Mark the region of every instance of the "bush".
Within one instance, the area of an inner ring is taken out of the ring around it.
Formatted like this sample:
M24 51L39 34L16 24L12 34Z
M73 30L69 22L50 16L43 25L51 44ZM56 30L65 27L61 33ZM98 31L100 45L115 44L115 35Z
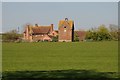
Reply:
M52 42L58 42L58 36L54 36L56 37L52 37Z
M93 28L87 32L86 37L87 41L89 39L95 41L109 40L112 40L112 37L109 30L104 26L106 25L102 25L100 26L96 29L97 28Z
M16 30L13 30L9 32L3 34L2 37L3 42L20 42L20 40L21 34L18 34Z

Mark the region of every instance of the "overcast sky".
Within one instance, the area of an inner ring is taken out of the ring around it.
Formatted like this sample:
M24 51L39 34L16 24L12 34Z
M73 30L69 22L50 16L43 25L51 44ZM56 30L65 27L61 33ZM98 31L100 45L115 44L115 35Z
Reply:
M102 24L104 24L107 26L110 24L118 24L118 3L116 2L73 2L75 3L64 2L58 3L60 2L54 3L56 2L49 2L45 3L41 2L6 2L2 3L2 19L3 23L2 28L3 26L3 32L6 32L13 29L17 29L19 26L21 33L23 29L23 25L27 24L28 23L33 24L33 25L37 23L37 24L42 25L47 25L54 24L54 29L58 30L58 26L59 20L61 20L67 17L69 19L70 19L74 20L75 24L75 30L80 29L84 30L89 29L92 27L97 27Z

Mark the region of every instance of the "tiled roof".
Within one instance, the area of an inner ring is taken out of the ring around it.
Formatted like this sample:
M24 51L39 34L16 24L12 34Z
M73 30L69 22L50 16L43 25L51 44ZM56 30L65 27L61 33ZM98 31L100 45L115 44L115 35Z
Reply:
M84 36L86 35L86 31L74 31L76 35L77 34L79 37Z
M36 34L41 33L46 34L50 32L51 26L40 26L36 27L32 27L32 32Z

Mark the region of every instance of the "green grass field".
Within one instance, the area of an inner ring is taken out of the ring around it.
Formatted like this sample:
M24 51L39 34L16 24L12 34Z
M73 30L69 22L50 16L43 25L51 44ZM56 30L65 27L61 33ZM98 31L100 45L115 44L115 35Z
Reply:
M118 42L116 41L106 41L102 42L71 42L73 43L67 42L69 43L61 42L63 43L55 42L49 42L31 43L3 43L2 50L3 55L2 53L3 64L3 72L6 71L30 71L55 70L66 70L70 69L77 70L93 70L103 72L117 72L118 70Z

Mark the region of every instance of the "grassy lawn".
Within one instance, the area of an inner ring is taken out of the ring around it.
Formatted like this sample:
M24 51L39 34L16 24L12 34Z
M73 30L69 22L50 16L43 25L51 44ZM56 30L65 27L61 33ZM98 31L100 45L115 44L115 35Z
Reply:
M117 72L118 68L118 42L116 41L105 41L103 42L75 42L69 43L61 42L63 43L55 42L57 43L52 42L48 42L32 43L3 43L2 51L3 50L2 54L3 64L3 72L6 71L38 71L47 70L45 71L52 70L66 70L70 69L79 70L93 70L103 72Z

